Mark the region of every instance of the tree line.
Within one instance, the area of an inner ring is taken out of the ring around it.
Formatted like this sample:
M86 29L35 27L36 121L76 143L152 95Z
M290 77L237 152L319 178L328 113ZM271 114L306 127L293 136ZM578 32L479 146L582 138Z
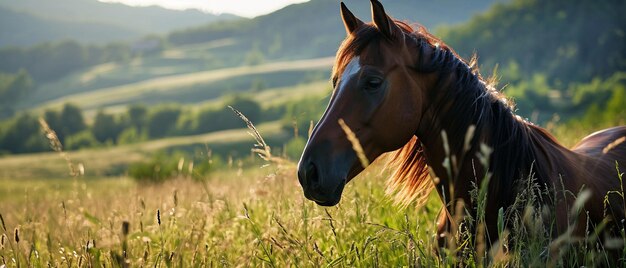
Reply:
M39 118L45 120L51 129L55 131L59 140L67 150L133 143L153 139L174 136L202 134L215 131L245 127L245 123L240 119L228 108L224 106L217 108L208 108L197 111L187 110L176 104L163 105L150 108L142 105L130 105L125 113L117 114L106 113L102 110L98 111L91 124L87 124L82 110L74 104L65 104L61 110L46 110L39 116L32 113L22 113L0 123L0 154L14 154L49 151L49 143L40 130ZM239 110L254 122L261 122L269 120L276 120L282 111L274 109L264 110L256 101L243 97L234 97L226 104Z
M38 84L54 81L79 70L107 62L124 62L136 57L157 52L163 50L163 43L158 37L148 37L144 40L152 40L159 44L149 48L134 48L126 43L111 43L103 46L87 45L71 40L44 43L31 47L24 48L18 47L6 47L0 48L0 84L0 118L5 118L14 114L15 105L32 93Z
M539 1L534 0L515 0L510 3L496 4L488 11L475 17L468 22L460 25L438 29L438 34L449 45L462 55L468 57L476 51L482 64L490 69L499 64L501 69L516 68L517 77L508 77L504 74L502 79L510 83L517 78L530 79L538 72L546 76L548 84L565 90L569 83L588 82L595 78L605 79L617 72L626 71L626 22L623 18L623 10L626 10L626 2L618 0L605 0L601 1L583 0L575 3L565 0Z

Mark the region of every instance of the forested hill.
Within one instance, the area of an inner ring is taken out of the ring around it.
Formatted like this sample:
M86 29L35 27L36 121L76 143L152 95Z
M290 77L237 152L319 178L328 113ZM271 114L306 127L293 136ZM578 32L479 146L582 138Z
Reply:
M204 42L226 38L232 38L249 47L254 47L269 57L301 58L333 55L337 48L339 43L345 36L345 31L341 23L339 12L339 2L335 0L314 0L300 4L291 5L273 13L246 21L217 23L197 28L175 32L169 35L169 42L178 45ZM383 2L387 11L395 17L401 19L419 23L428 27L433 27L445 24L454 24L466 21L473 15L484 11L495 2L504 2L495 0L479 0L475 1L455 0L421 1L407 0L388 0ZM346 5L358 16L365 21L371 21L370 6L367 1L346 1Z
M141 36L141 32L119 26L105 24L96 22L76 23L39 17L28 13L15 11L4 8L0 6L0 47L7 46L16 46L29 45L52 40L67 39L78 39L85 42L105 42L113 40L124 40L139 36Z
M542 73L554 85L565 85L571 82L588 81L595 77L606 78L618 71L626 71L626 20L624 16L626 9L626 0L582 0L573 2L568 0L514 0L511 4L497 4L488 11L474 18L467 23L440 31L444 40L462 55L467 57L476 50L480 64L490 70L498 63L503 74L516 73L517 68L524 78L530 78L533 74ZM514 77L503 77L507 80Z
M340 21L339 4L336 0L313 0L302 4L291 5L270 14L252 19L238 19L216 22L197 28L174 32L163 40L159 37L153 38L146 44L153 45L152 52L158 53L163 46L175 47L227 38L234 40L233 44L216 52L226 65L236 65L246 62L250 55L260 55L265 59L299 59L333 55L345 33ZM137 31L145 31L147 22L155 23L151 29L161 31L193 22L195 11L180 12L170 11L188 18L178 19L159 14L158 8L133 8L117 4L107 4L91 0L22 0L18 1L0 0L0 6L7 6L39 14L47 19L29 17L29 14L6 11L13 16L0 16L0 45L18 38L22 44L55 37L72 38L77 34L82 38L114 38L110 34L114 34L118 37L128 36ZM65 41L40 44L30 47L0 48L0 72L15 73L24 68L37 83L57 80L74 71L109 61L126 60L137 55L132 53L135 44L128 43L93 46L85 46L83 42ZM459 23L485 10L493 3L505 0L480 0L476 1L454 0L443 0L423 3L407 0L383 1L390 13L397 17L430 26ZM351 9L366 21L370 20L369 3L361 1L347 1ZM89 25L111 26L116 24L138 28L134 31L125 31L117 26L108 29L90 30ZM81 21L70 26L54 22L64 15L69 20ZM83 21L104 21L99 24L91 24ZM132 11L143 15L132 15ZM211 15L201 14L206 17Z
M226 14L218 15L205 13L195 10L176 11L154 6L150 7L132 7L121 4L99 2L94 0L0 0L0 25L2 32L0 40L0 46L11 45L32 45L44 41L54 41L68 38L83 42L99 42L141 37L146 34L161 33L222 20L237 19L237 16Z

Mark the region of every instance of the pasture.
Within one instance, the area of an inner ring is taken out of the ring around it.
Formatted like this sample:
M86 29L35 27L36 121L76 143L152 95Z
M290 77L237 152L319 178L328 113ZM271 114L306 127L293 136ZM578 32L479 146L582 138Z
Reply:
M97 83L90 85L91 81L94 77L103 76L101 83L109 82L124 81L123 76L133 72L126 66L113 66L106 64L54 83L45 86L38 92L52 92L63 95L55 99L49 100L37 100L35 95L33 105L37 105L36 110L42 110L61 107L66 103L76 103L88 113L93 113L98 109L119 107L135 103L155 104L167 100L171 102L198 104L198 100L218 100L223 95L249 92L252 84L258 81L263 84L264 91L284 91L289 96L298 95L303 96L302 92L287 90L299 85L312 84L317 90L304 94L304 96L317 93L321 90L327 91L329 86L318 86L327 80L325 74L332 64L333 57L306 60L283 62L276 62L253 66L244 66L197 72L167 75L161 74L142 80L133 82L126 81L120 85L100 88ZM154 63L130 63L132 70L136 69L141 72L150 72L155 68ZM143 75L131 75L135 79ZM78 92L67 92L68 88ZM283 96L282 100L292 100ZM307 81L308 76L314 81ZM50 98L47 93L45 97Z
M295 174L295 162L282 160L269 163L253 156L244 157L248 164L228 166L197 180L182 174L161 184L142 184L125 176L105 177L88 169L120 161L130 161L144 152L181 144L182 140L174 138L138 144L131 147L70 152L70 158L84 162L86 176L61 175L68 164L56 154L36 154L23 156L19 162L14 158L1 158L0 163L4 168L17 167L12 173L3 173L0 209L3 221L0 260L5 266L136 267L207 267L223 266L246 267L322 266L335 267L370 266L448 266L458 264L456 248L448 249L446 257L439 257L435 251L436 218L441 205L434 193L424 207L402 207L394 204L392 196L385 195L385 181L389 173L384 170L384 161L377 161L347 186L341 203L337 207L323 208L304 198ZM561 264L572 260L571 252L583 252L584 257L576 263L591 265L605 262L610 256L602 249L593 248L597 241L591 236L581 243L564 238L552 241L545 236L551 232L549 219L544 219L527 203L519 213L517 230L506 230L510 241L516 241L513 248L495 247L488 252L481 252L479 242L477 252L462 261L469 266L509 264L536 267ZM255 141L241 129L195 138L208 143L241 139L251 144ZM32 173L33 167L44 163L47 170L59 170L56 176ZM259 132L270 134L277 130L270 125L259 127ZM569 132L572 140L580 138L580 133ZM462 243L475 243L466 239Z
M0 267L545 267L624 267L626 263L626 234L623 221L615 225L603 216L623 216L626 199L623 187L625 131L602 145L585 149L615 156L601 165L575 158L588 152L569 152L570 159L551 153L559 146L535 126L543 127L568 149L594 131L626 124L626 78L624 1L569 1L494 0L423 2L402 0L347 3L314 0L290 5L268 14L182 28L137 39L89 43L59 36L31 46L16 44L0 49ZM56 10L26 10L15 0L0 4L0 14L17 14L28 25L13 25L13 16L0 16L0 22L11 19L0 36L27 35L30 22L49 18ZM54 0L64 4L62 25L84 26L99 33L86 18L65 13L90 14L77 3L97 0ZM394 149L403 144L410 154L405 154L404 178L390 169ZM88 9L101 15L114 4L107 1ZM575 176L583 183L566 185ZM362 166L379 157L360 173Z

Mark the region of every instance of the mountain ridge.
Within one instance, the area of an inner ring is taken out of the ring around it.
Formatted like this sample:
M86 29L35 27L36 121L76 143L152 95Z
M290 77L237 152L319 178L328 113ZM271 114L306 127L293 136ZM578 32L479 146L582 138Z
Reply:
M198 10L171 10L155 6L143 7L133 7L117 3L105 3L94 0L22 0L18 1L0 0L0 7L2 14L0 21L2 38L0 42L0 46L12 45L16 46L33 45L37 43L70 39L88 43L100 43L138 39L146 35L155 34L164 34L171 31L224 20L237 20L243 18L230 14L214 14L204 13Z

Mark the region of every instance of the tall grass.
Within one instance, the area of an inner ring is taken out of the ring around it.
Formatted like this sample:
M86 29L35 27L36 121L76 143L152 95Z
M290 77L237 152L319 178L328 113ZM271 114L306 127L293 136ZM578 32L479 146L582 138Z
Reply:
M468 266L472 267L507 266L519 267L624 265L624 229L620 239L607 239L589 228L585 238L573 239L567 233L555 238L554 207L546 206L543 198L557 198L560 193L545 193L530 176L513 207L498 212L498 230L501 240L490 248L485 246L484 209L479 209L475 218L459 218L460 226L450 237L447 249L438 250L435 235L437 213L442 204L438 196L432 195L424 207L419 209L397 207L384 191L386 173L383 162L374 162L353 182L346 187L341 204L331 208L320 207L305 199L295 176L295 165L283 159L279 160L257 139L260 146L256 152L271 160L252 168L240 169L234 165L210 174L201 182L184 176L158 184L137 184L128 178L92 181L74 178L76 188L24 189L23 197L0 198L0 218L2 222L0 252L0 266L13 267L59 267L212 267L217 266L254 267L311 267ZM479 207L483 207L486 194L486 185L477 185L473 195ZM584 194L579 194L580 204L571 209L576 214L585 200ZM39 180L40 187L48 187L49 181ZM261 137L255 128L251 126L252 136Z

